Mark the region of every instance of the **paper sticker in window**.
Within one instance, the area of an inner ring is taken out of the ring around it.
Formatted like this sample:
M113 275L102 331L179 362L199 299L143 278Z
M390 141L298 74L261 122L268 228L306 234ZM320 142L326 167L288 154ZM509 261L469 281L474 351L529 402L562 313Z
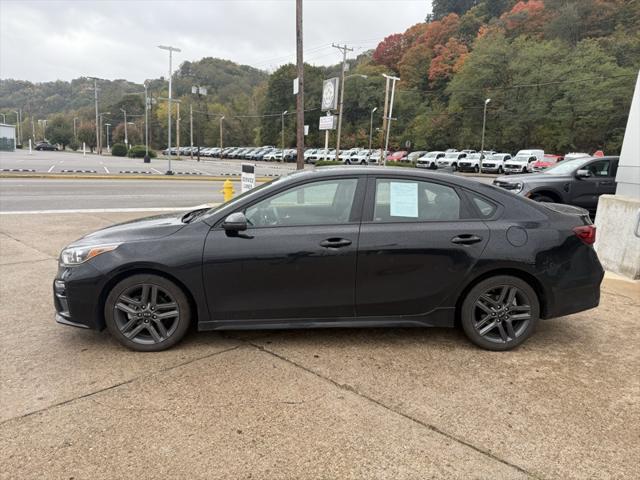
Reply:
M409 182L390 182L390 216L417 218L418 216L418 187L417 183Z

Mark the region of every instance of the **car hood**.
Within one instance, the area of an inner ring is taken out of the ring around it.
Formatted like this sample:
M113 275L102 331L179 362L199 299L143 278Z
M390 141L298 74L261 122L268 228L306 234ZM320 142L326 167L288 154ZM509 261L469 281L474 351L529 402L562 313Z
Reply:
M544 173L531 173L533 174L510 175L497 177L494 182L501 183L516 183L520 182L525 183L546 183L554 181L565 180L570 179L572 176L564 175L556 175Z
M72 245L104 244L108 243L125 242L154 239L164 237L172 234L178 231L186 225L182 220L185 212L180 212L149 217L134 220L114 225L108 227L89 234L74 242Z

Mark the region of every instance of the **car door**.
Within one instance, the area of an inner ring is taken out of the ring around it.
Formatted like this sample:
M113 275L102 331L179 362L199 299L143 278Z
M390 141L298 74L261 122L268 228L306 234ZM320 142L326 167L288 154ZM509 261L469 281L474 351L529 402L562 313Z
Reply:
M212 320L241 320L324 319L354 316L355 265L365 181L356 176L323 178L286 188L243 208L249 225L247 231L234 234L228 233L218 226L212 228L206 239L203 257L203 278Z
M359 244L356 284L356 310L359 317L424 314L440 306L449 295L456 295L457 290L482 253L488 241L489 231L484 222L473 218L469 212L471 207L458 189L444 181L398 177L380 176L369 180Z
M591 161L580 167L581 170L586 170L590 173L590 177L578 177L573 180L571 186L571 204L593 211L596 209L598 201L600 195L606 193L615 194L615 172L610 159L599 159Z

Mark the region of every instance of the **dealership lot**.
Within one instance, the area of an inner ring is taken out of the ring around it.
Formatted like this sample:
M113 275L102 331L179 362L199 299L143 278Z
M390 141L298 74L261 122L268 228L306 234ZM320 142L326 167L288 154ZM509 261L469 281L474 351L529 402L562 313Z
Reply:
M138 217L145 213L86 213L0 216L0 304L2 385L0 401L0 455L5 459L0 478L35 478L46 472L50 478L178 477L187 478L444 478L552 478L621 477L638 478L640 471L635 456L639 432L640 338L636 323L640 315L640 292L636 284L610 278L605 280L601 305L595 310L541 323L537 333L522 347L506 354L482 351L469 344L460 331L440 329L374 329L190 334L178 347L158 354L140 354L123 349L106 334L64 327L54 324L51 288L60 249L79 236L106 225Z

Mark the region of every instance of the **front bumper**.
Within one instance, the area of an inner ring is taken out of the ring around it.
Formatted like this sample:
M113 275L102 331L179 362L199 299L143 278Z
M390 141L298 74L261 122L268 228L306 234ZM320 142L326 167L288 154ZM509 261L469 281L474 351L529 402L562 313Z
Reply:
M103 317L100 307L100 293L104 286L104 276L95 268L88 264L84 264L73 267L59 267L57 275L53 282L53 296L55 312L55 321L60 324L89 329L102 330L104 326Z

